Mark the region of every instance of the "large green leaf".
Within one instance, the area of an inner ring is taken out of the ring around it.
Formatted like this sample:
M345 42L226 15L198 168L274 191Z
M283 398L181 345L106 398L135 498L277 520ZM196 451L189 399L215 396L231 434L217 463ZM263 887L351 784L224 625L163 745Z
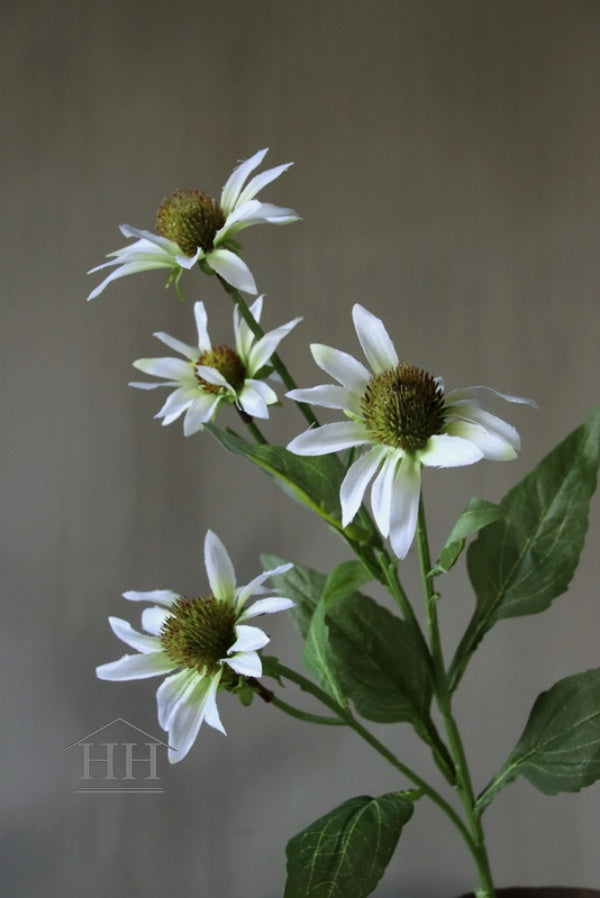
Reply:
M429 710L433 689L433 681L430 663L422 643L418 641L409 625L367 597L354 593L327 611L326 620L337 679L345 695L352 700L358 712L368 719L380 722L410 721L416 723L429 719Z
M594 669L561 680L537 698L521 738L504 766L481 795L477 806L484 808L499 790L521 775L543 793L553 795L563 791L574 792L600 779L600 669Z
M287 845L287 877L284 898L365 898L372 893L383 874L393 854L403 827L413 814L413 804L407 797L398 793L389 793L377 798L362 795L348 800L292 838Z
M307 457L295 455L282 447L265 444L250 443L231 431L222 430L213 424L206 424L206 428L228 451L248 459L268 474L291 496L315 511L337 529L341 530L340 516L339 489L344 473L344 469L338 457L334 455Z
M285 573L272 576L270 579L280 595L293 600L296 604L291 610L291 614L303 638L307 637L311 621L318 602L324 590L327 579L325 575L305 565L294 563L294 567ZM285 563L284 559L274 555L261 554L261 562L265 570L272 569Z
M542 460L535 469L510 491L501 502L502 518L483 529L467 551L468 570L477 598L476 609L459 647L452 668L452 683L455 687L474 650L487 631L500 619L540 612L549 606L553 599L565 592L576 569L587 531L590 499L594 492L600 456L600 406L590 417Z

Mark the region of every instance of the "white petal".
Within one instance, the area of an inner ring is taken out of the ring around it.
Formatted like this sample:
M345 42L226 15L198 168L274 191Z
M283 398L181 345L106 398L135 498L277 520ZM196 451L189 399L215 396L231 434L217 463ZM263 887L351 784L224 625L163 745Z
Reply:
M127 384L131 387L146 390L151 390L159 388L169 388L177 385L173 382L149 382L130 382Z
M235 571L230 557L224 545L214 532L208 530L205 538L204 549L205 566L212 593L215 598L224 601L232 602L235 595L236 580Z
M264 399L262 391L258 387L260 382L254 381L246 381L241 391L238 395L238 405L251 417L256 417L262 419L267 419L269 415L267 404ZM271 403L272 404L277 401L277 395L268 387Z
M520 450L521 443L519 433L515 428L500 418L484 409L472 404L464 403L460 403L451 409L452 414L461 419L473 422L493 433L512 446L516 451Z
M137 591L128 591L123 593L123 597L131 601L141 601L154 602L164 606L169 607L175 602L181 598L181 595L171 590L154 590L145 592Z
M174 421L190 407L196 397L197 389L190 394L189 388L179 388L168 396L165 402L155 417L163 420L163 425L167 426Z
M198 364L195 367L196 373L204 380L213 385L226 388L232 389L225 377L216 369L210 366Z
M287 397L298 402L303 402L327 408L352 411L356 414L360 408L360 404L355 393L347 388L337 385L328 384L302 389L294 389L286 393Z
M155 636L142 634L137 631L126 621L117 617L109 616L109 623L112 630L119 639L131 647L142 653L161 652L162 648L160 641Z
M456 401L465 400L484 401L493 398L500 398L511 403L522 404L526 404L538 409L537 403L532 399L505 394L497 391L489 387L478 385L454 390L447 394L446 398L448 402L452 403Z
M353 308L353 318L357 336L366 357L375 373L379 373L394 367L398 364L398 358L393 344L381 320L375 316L359 304L355 304Z
M174 358L166 357L161 358L147 358L139 359L133 362L133 366L144 373L154 376L164 378L169 381L173 382L188 381L192 370L189 362Z
M87 300L92 300L102 293L109 283L117 279L142 271L165 267L172 268L176 267L174 261L172 263L159 261L134 262L122 264L114 270L88 295ZM119 263L115 261L106 265Z
M309 429L292 440L287 447L289 451L301 455L323 455L369 442L369 436L363 424L359 422L349 421L332 423Z
M268 203L260 202L259 207L256 212L256 221L253 223L267 222L274 225L285 225L300 220L300 217L294 209L283 207Z
M371 480L375 475L386 452L384 448L376 446L364 454L350 466L342 482L340 490L340 499L342 510L342 526L346 527L354 518L363 501L364 494Z
M311 344L311 352L316 363L320 368L333 377L343 386L356 393L359 397L363 394L371 375L364 365L349 354L322 344Z
M210 421L222 399L220 395L214 396L208 393L203 395L198 396L190 406L185 415L183 425L184 436L188 437L203 429L204 424Z
M445 427L447 432L469 441L479 449L483 457L494 460L511 460L517 457L517 452L511 443L489 430L476 423L465 421L455 421Z
M235 627L236 637L236 641L228 650L227 654L230 656L239 652L250 652L258 650L264 647L270 640L268 636L260 629L253 626L238 625Z
M173 662L163 651L132 655L125 655L116 661L107 663L96 668L96 675L102 680L121 681L149 678L172 670L174 666Z
M180 267L189 270L194 267L199 260L205 257L204 251L199 246L193 256L190 256L183 254L176 255L175 260Z
M255 652L248 652L239 654L229 658L224 659L224 662L235 671L242 676L259 677L262 675L262 664L259 655Z
M243 186L249 175L254 169L258 167L268 152L268 147L260 150L248 159L243 161L236 167L227 180L222 190L220 201L221 208L227 217L236 204Z
M239 622L267 613L273 613L290 609L297 604L290 599L281 597L271 597L269 598L259 599L246 609L238 618Z
M256 294L257 292L255 281L250 270L246 264L238 255L227 249L217 248L207 254L206 260L212 269L236 289L252 294Z
M194 347L164 332L155 332L153 336L154 336L166 345L185 356L187 358L194 362L197 360L199 352L197 347Z
M405 558L413 541L417 525L420 489L420 462L409 455L405 455L396 471L393 487L393 496L390 515L390 539L393 551L400 560Z
M193 744L200 728L205 718L212 721L211 725L222 730L222 726L215 726L216 721L220 722L216 708L215 697L221 672L211 677L203 677L193 684L192 688L187 690L185 698L177 703L172 713L168 730L169 734L169 744L174 749L169 751L169 760L173 763L180 761L186 756Z
M387 538L390 531L390 520L394 479L398 463L402 457L400 452L389 452L383 463L381 469L374 482L371 493L371 502L374 518L381 533Z
M421 463L427 466L440 467L453 467L473 464L481 459L484 453L472 442L459 436L455 436L450 433L443 433L430 437L424 450L418 452L418 456ZM458 421L445 427L447 431L454 430L456 425L461 426Z
M169 255L174 258L175 254L180 252L180 248L176 242L162 236L146 230L136 228L127 224L120 224L119 229L123 235L129 238L135 237L151 245L160 249L165 255ZM133 249L133 246L126 249Z
M263 593L266 591L262 586L270 577L287 572L293 567L293 563L285 563L273 569L263 572L259 575L251 580L248 584L240 588L237 593L236 602L236 606L239 610L248 598L254 594Z
M250 327L242 317L237 305L234 305L233 319L235 338L236 350L239 356L244 360L248 358L252 345L256 338ZM262 311L264 295L260 294L250 307L249 311L256 323L259 324Z
M167 730L180 702L185 699L186 695L194 686L200 676L195 670L183 669L168 677L162 682L156 693L157 702L158 722L162 729Z
M248 372L251 377L258 371L268 362L277 349L281 340L303 319L298 317L275 329L268 332L261 338L255 342L250 351L249 355L245 360L248 368Z
M158 636L166 619L170 616L170 612L164 608L160 608L156 606L152 606L143 610L141 617L142 626L147 632L155 636Z
M238 199L238 203L243 203L254 198L261 189L273 181L293 165L293 163L289 162L264 171L251 179L240 194Z
M198 338L198 348L202 353L211 349L211 342L208 334L207 319L207 314L203 302L199 301L194 303L194 314Z

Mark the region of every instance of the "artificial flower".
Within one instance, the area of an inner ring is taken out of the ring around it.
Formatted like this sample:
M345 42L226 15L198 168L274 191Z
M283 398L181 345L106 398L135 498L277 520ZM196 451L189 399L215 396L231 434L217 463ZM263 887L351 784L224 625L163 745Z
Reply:
M167 386L175 388L155 417L163 419L163 425L168 425L184 414L183 426L186 437L199 431L214 415L221 402L234 404L249 417L269 418L268 406L278 402L276 393L262 378L268 370L268 362L282 340L301 319L296 318L257 339L240 315L236 305L233 317L236 350L222 345L213 347L208 336L206 311L203 302L195 302L194 309L198 338L198 346L190 346L162 332L154 335L164 343L184 356L185 360L174 358L139 359L132 364L144 373L165 379L164 383L134 382L129 385L137 388L150 389ZM249 310L257 323L262 313L262 295L255 300Z
M204 557L211 595L206 597L185 598L170 590L130 591L123 594L127 600L154 603L140 615L144 633L136 631L126 620L109 616L110 625L117 638L138 651L96 668L96 675L103 680L122 681L169 674L157 689L158 722L168 734L169 760L173 763L183 759L189 751L203 722L225 734L216 703L218 688L234 689L244 677L254 679L262 675L262 664L259 652L270 640L260 628L246 625L247 621L259 615L290 609L294 604L290 599L277 596L262 597L246 608L246 602L253 595L265 595L269 590L262 585L269 577L289 570L293 565L286 564L260 574L245 586L238 587L232 561L222 541L209 529L204 542Z
M262 202L256 199L258 192L290 167L294 163L286 163L257 174L246 183L249 176L260 164L268 151L266 147L240 164L232 173L223 187L219 203L206 194L196 190L180 190L163 200L157 212L156 221L157 234L124 224L120 226L121 233L127 238L137 238L134 243L108 254L110 260L92 269L89 273L112 267L113 271L89 294L88 299L94 299L115 279L146 270L164 268L169 272L167 283L177 282L182 273L200 262L237 289L252 294L258 293L252 272L238 254L239 246L235 239L238 232L253 225L267 223L282 225L296 221L300 218L294 210Z
M513 427L486 409L488 400L497 397L512 403L536 404L531 400L504 394L482 385L445 392L443 380L407 363L401 363L382 321L357 303L353 308L353 320L358 339L371 370L347 353L321 344L312 344L311 349L315 363L339 383L289 391L287 395L294 400L343 411L349 420L312 428L292 440L287 449L299 455L317 456L355 447L367 448L349 467L340 488L343 527L354 519L372 480L371 504L376 524L385 538L389 536L395 555L402 560L413 542L417 524L422 466L451 467L473 464L483 458L505 460L514 459L520 447L520 436Z

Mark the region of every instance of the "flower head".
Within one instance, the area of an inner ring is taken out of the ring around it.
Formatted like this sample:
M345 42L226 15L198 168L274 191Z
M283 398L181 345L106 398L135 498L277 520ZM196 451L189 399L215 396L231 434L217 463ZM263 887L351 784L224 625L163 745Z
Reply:
M165 379L165 383L135 382L130 385L144 390L167 386L175 388L155 417L163 419L163 425L168 425L184 413L184 434L188 436L202 429L204 424L211 419L222 402L233 403L250 417L268 418L268 406L278 402L276 393L262 378L269 372L268 363L280 342L301 319L297 318L265 334L260 338L256 338L235 307L233 317L235 340L235 350L224 345L212 346L208 335L206 311L203 302L196 302L194 308L198 337L198 346L190 346L162 332L153 335L183 355L185 359L171 358L139 359L132 364L144 373ZM262 310L262 296L257 298L250 308L255 321L259 322Z
M299 455L320 455L362 445L367 449L349 468L341 485L342 525L346 526L354 519L372 480L371 503L375 520L382 534L390 537L393 550L399 559L405 557L413 541L417 520L422 466L451 467L471 464L483 458L506 460L515 458L520 447L520 436L513 427L487 410L487 401L495 396L513 403L536 404L530 400L504 394L483 386L468 387L445 394L443 380L400 360L382 321L357 303L352 310L357 336L371 370L348 354L321 344L312 344L311 351L316 363L339 383L289 391L291 399L343 411L349 420L310 429L292 440L287 449Z
M193 189L177 191L161 203L156 215L156 234L127 225L121 225L120 230L126 238L137 238L134 243L108 254L110 260L92 269L89 273L112 267L113 271L88 295L89 300L99 295L111 281L124 276L151 269L164 268L169 272L167 283L178 281L182 273L200 262L237 289L253 294L257 293L256 284L249 268L238 254L239 246L235 239L239 231L257 224L267 223L283 225L300 219L294 210L262 202L256 199L258 192L292 165L288 163L267 170L247 180L252 171L260 165L269 149L265 148L241 163L232 173L223 187L219 204L209 195Z
M189 751L203 722L225 733L217 708L216 695L219 688L233 689L244 679L262 676L262 665L259 652L270 640L261 629L244 623L259 615L289 609L294 603L289 599L276 596L262 597L246 608L246 601L253 595L264 595L270 591L262 585L270 576L288 571L293 565L287 564L262 573L245 586L237 587L234 566L221 540L210 529L206 535L204 547L205 564L211 592L207 597L185 598L170 590L123 593L127 600L153 603L142 612L141 621L144 633L136 631L127 621L114 617L108 619L116 636L138 652L95 668L99 679L118 681L140 679L170 673L157 689L158 722L169 735L169 761L175 762L184 758Z

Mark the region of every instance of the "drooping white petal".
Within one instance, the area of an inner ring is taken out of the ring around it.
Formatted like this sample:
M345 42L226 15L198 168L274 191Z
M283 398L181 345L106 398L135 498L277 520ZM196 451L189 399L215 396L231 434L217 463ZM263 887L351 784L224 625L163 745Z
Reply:
M216 248L206 255L206 260L212 269L236 289L252 294L256 294L257 290L255 281L250 270L244 261L237 255L229 250L221 248Z
M159 725L165 730L169 729L170 723L179 704L193 688L200 675L195 670L183 669L166 678L158 688L156 695L157 701L157 713Z
M204 556L206 571L213 596L219 600L232 602L235 595L236 579L234 567L230 557L223 543L213 531L208 530L204 541Z
M149 633L155 636L158 636L166 619L170 616L170 612L165 608L160 608L156 605L143 610L141 617L142 627Z
M471 442L481 451L483 457L494 460L511 460L517 457L517 451L512 445L501 437L478 424L467 421L456 421L446 426L447 432Z
M267 170L253 177L239 195L237 203L241 204L254 198L260 190L276 179L294 164L289 162Z
M287 572L293 567L293 563L285 563L275 568L265 571L260 574L238 590L236 600L236 608L240 609L250 596L266 592L262 586L271 576L275 576Z
M197 364L195 367L196 373L204 380L210 384L230 390L233 392L233 389L226 379L216 368L205 365Z
M286 393L287 397L298 402L303 402L327 408L346 410L357 411L357 405L360 405L354 392L344 387L331 384L327 384L303 389L294 389Z
M362 422L349 421L347 422L336 422L309 429L292 440L287 446L288 450L296 454L312 456L327 454L363 444L369 441L369 436Z
M178 388L169 395L161 408L155 416L157 419L163 419L163 425L169 425L188 409L198 394L195 388L193 392L186 388Z
M232 646L227 651L228 657L238 652L247 652L259 650L265 646L270 640L266 633L254 626L236 625L235 629L236 635L236 640Z
M417 523L420 491L420 464L418 460L409 455L405 455L396 470L392 493L392 502L390 512L390 539L393 551L399 559L404 559L407 555L414 538Z
M186 756L193 744L200 728L205 719L214 721L209 725L215 726L215 721L220 722L215 706L215 697L221 672L211 677L204 677L196 681L190 689L186 691L185 698L177 703L171 715L169 723L169 745L174 748L168 752L171 764L180 761Z
M532 399L505 394L486 386L479 385L454 390L447 394L446 399L448 403L453 403L461 400L478 401L485 401L491 398L500 398L511 403L522 404L526 404L538 409L537 403Z
M175 665L165 652L158 651L150 653L131 655L125 655L116 661L101 665L96 668L96 675L101 679L115 681L123 681L137 679L143 679L158 675L172 670Z
M245 652L223 659L225 663L240 675L250 677L260 677L262 674L262 663L259 656L256 652Z
M187 270L191 270L201 258L204 258L206 254L202 248L198 247L192 257L182 253L176 255L175 260L180 267Z
M392 496L395 474L399 462L402 457L401 452L392 452L388 453L374 482L371 492L371 504L375 521L381 533L387 538L390 531L390 520L392 500Z
M376 446L364 454L350 466L342 482L340 490L340 499L342 510L342 526L346 527L354 518L363 501L364 494L370 482L376 473L386 452L385 448Z
M240 194L244 184L252 171L260 165L268 151L268 148L263 148L248 159L241 162L233 171L227 180L222 190L220 201L220 206L227 217L237 203Z
M295 602L290 599L281 597L270 597L257 600L239 615L238 619L240 622L264 614L288 610L296 604Z
M124 598L131 601L143 601L157 603L164 606L169 607L174 603L181 598L181 595L171 590L166 590L161 589L149 591L128 591L122 594Z
M421 463L427 466L438 467L453 467L473 464L483 458L483 453L480 448L468 439L449 433L432 435L427 442L425 449L418 452L418 456ZM454 424L446 426L447 431L454 430Z
M151 245L159 248L165 255L169 255L173 258L181 250L176 242L162 236L146 230L136 228L127 224L120 224L119 229L125 237L136 237L143 241L147 241ZM130 250L134 247L130 247L125 248Z
M133 261L120 265L116 268L93 290L88 294L87 301L92 300L102 293L110 283L117 279L139 272L161 268L176 268L174 260L170 261L166 258L165 260L143 261ZM110 263L105 263L104 267L111 265L118 265L118 260Z
M198 357L198 348L185 343L182 341L164 332L155 332L154 336L166 345L193 361L196 361Z
M129 646L144 654L163 651L160 641L154 636L140 633L133 628L128 621L113 616L109 616L109 623L116 636L122 641Z
M260 381L247 380L244 385L237 398L237 402L244 412L252 417L264 419L269 418L268 405L265 397L266 395L270 405L277 401L277 397L273 390L265 384L266 391L262 389L263 385Z
M480 425L487 430L495 434L503 440L508 443L517 451L520 449L521 443L519 433L515 428L499 417L476 405L462 402L452 408L452 414L457 416L458 418L473 422Z
M184 436L191 436L203 428L204 424L211 420L222 398L220 395L214 396L208 393L199 395L190 406L185 414L183 425Z
M198 338L198 351L205 352L211 349L211 344L208 332L207 315L203 302L199 301L194 303L194 314ZM197 352L196 359L199 356Z
M393 344L382 321L359 304L355 304L352 311L356 333L366 358L376 374L394 367L398 364L398 357Z
M244 360L247 365L249 375L252 376L264 366L275 352L281 341L303 318L298 317L268 332L261 338L254 343L251 348L248 357Z
M311 344L311 352L316 363L320 368L333 377L343 386L361 396L364 392L371 375L363 364L347 353L322 344Z

